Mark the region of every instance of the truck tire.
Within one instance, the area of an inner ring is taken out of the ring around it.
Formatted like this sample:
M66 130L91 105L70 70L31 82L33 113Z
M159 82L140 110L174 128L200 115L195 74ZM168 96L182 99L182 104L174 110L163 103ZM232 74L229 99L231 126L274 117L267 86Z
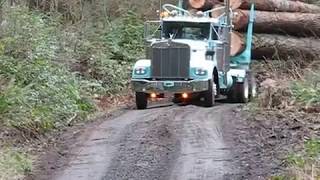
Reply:
M214 83L213 80L209 80L208 85L209 83L209 89L203 93L204 102L204 106L206 107L210 107L214 106L215 102L215 90L216 88Z
M178 104L183 102L183 101L180 94L174 94L174 96L172 100L173 103Z
M255 77L253 72L248 72L249 84L249 97L250 101L257 97L257 85Z
M248 103L250 99L250 85L249 78L248 74L247 74L243 82L236 82L236 78L234 78L234 82L235 82L231 89L229 91L227 95L228 99L228 102L235 103Z
M244 81L240 83L241 82L236 83L235 86L236 86L235 88L237 100L238 103L247 103L249 102L250 94L250 86L248 77L247 75L244 79Z
M237 103L238 100L237 95L236 86L237 82L236 84L236 79L237 78L233 77L233 82L234 82L231 88L228 90L227 95L227 101L230 103Z
M141 92L137 92L135 93L136 99L136 105L137 109L142 110L142 109L146 109L148 104L148 95L145 93Z

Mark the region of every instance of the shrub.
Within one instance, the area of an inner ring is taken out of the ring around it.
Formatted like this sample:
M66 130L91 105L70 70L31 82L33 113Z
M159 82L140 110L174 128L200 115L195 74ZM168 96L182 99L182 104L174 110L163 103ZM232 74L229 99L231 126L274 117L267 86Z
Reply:
M138 57L142 56L143 48L143 23L134 12L129 12L111 21L103 23L108 25L102 28L97 26L82 24L73 28L63 29L59 16L32 11L22 6L8 8L5 12L4 22L0 32L0 112L0 123L10 127L14 127L26 133L31 134L43 133L66 125L74 119L83 117L95 108L86 97L91 97L94 93L105 94L114 94L127 88L132 64Z
M136 14L132 12L129 12L122 17L121 17L111 22L111 26L105 35L105 42L109 47L111 51L111 57L109 58L116 60L133 61L144 54L142 54L144 48L143 37L143 32L144 28L142 20L138 18Z
M63 49L67 50L70 57L76 61L71 64L73 71L79 72L79 73L88 83L84 85L86 91L93 93L104 94L102 93L113 94L128 88L128 82L131 72L131 68L134 61L143 56L144 43L143 42L143 22L134 13L130 12L109 22L107 27L101 28L83 27L81 32L75 32L65 31L62 40L65 47ZM78 34L74 37L82 37L72 39L67 37L71 34Z
M40 13L30 11L23 7L13 7L7 9L5 18L0 32L2 37L0 43L0 53L14 58L19 58L25 60L30 60L40 58L50 59L54 59L56 54L57 45L56 28L56 24L55 20L44 15Z
M1 71L2 76L8 79L10 83L6 85L1 94L1 115L0 120L8 126L16 128L24 132L31 133L42 133L54 128L58 128L65 125L73 118L79 118L94 109L93 106L82 97L80 91L80 85L77 79L63 67L51 63L45 60L35 60L31 62L18 60L10 58L5 59L2 57L0 61L0 69L10 69L10 71Z
M27 134L34 135L67 125L70 120L83 117L93 109L93 105L88 102L81 93L80 80L75 75L69 72L67 68L60 64L53 61L56 57L57 51L56 23L47 16L29 11L22 7L16 7L7 12L6 23L1 32L2 36L0 40L0 81L1 85L0 102L0 123L10 127L14 127Z

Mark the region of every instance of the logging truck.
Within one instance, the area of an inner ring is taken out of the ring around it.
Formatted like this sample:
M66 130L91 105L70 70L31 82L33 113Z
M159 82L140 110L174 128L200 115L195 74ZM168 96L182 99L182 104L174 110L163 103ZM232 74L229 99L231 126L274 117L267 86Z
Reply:
M256 95L256 87L253 73L250 69L251 59L251 50L254 16L254 5L251 6L250 15L250 21L247 28L246 45L244 49L236 54L232 54L232 44L231 40L232 28L232 23L231 19L233 15L229 0L226 1L224 6L205 11L191 12L185 9L184 1L180 0L178 6L168 4L162 5L163 12L159 21L146 21L145 27L146 57L137 61L133 68L131 83L135 93L137 109L146 109L148 104L148 100L160 98L170 95L173 97L174 103L196 98L203 103L204 106L209 107L214 105L216 97L221 97L225 96L233 102L240 103L246 103ZM217 17L212 17L211 14L222 10L222 14Z

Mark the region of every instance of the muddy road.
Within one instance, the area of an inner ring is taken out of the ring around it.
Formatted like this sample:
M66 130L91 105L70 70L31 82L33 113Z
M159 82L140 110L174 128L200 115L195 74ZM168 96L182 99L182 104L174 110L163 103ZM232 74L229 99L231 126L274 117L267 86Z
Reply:
M208 180L235 179L244 179L241 175L241 168L234 160L232 143L228 141L228 133L233 129L225 129L231 126L227 124L233 122L238 105L232 104L219 104L211 108L205 108L192 105L183 106L173 105L156 106L146 110L126 110L115 117L107 119L102 122L81 135L82 142L80 142L69 151L69 162L62 166L52 168L51 172L36 178L37 179L68 180L99 180L103 179L108 180Z

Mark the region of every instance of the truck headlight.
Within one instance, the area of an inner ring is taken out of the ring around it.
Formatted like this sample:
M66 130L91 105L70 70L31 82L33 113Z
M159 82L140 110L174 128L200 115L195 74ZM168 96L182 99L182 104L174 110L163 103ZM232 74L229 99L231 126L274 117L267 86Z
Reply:
M147 68L145 67L138 67L134 69L134 73L137 75L143 75L147 74Z
M195 75L200 76L206 76L208 73L208 71L202 68L196 68L195 71Z

